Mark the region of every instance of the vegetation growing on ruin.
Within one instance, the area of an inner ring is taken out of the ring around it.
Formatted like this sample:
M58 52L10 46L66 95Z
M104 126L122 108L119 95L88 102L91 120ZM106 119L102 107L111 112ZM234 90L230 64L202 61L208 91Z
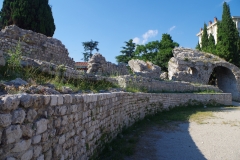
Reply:
M103 80L96 81L92 80L82 79L83 78L75 79L67 78L63 76L66 69L64 65L59 65L57 69L57 73L56 75L52 75L42 72L39 68L29 67L22 67L21 64L21 54L22 56L20 41L19 41L15 49L9 51L9 55L6 61L6 65L5 66L0 68L0 76L2 81L6 81L11 80L18 78L21 78L29 82L29 85L42 85L51 83L55 86L57 91L58 89L60 92L63 86L68 87L69 87L75 92L81 91L82 92L88 91L89 92L97 92L100 90L106 90L110 88L118 88L118 86L107 81ZM16 93L21 92L17 90L10 92L12 93Z

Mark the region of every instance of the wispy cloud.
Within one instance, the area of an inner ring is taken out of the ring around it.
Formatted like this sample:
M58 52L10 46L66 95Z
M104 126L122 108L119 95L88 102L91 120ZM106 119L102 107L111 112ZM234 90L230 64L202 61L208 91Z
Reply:
M175 26L171 26L173 27L169 28L168 32L174 31L173 30L177 27Z
M148 30L147 32L143 34L141 38L137 37L133 38L133 42L137 44L145 44L148 40L150 38L154 37L158 34L158 30Z

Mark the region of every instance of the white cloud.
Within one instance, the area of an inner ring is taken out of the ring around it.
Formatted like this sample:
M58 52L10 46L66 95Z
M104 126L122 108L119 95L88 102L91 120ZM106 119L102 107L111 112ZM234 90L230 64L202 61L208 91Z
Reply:
M136 37L134 38L133 39L133 43L138 44L140 44L140 38Z
M174 31L173 30L177 27L175 26L171 26L173 27L169 28L168 32Z
M139 44L145 44L148 40L150 38L154 37L158 34L158 30L149 30L141 36L143 37L141 38L135 37L133 40L134 43Z

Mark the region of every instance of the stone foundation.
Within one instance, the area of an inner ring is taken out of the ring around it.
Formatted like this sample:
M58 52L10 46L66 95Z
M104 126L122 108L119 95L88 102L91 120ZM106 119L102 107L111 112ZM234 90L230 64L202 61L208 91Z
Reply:
M215 102L230 105L232 101L231 94L159 94L129 93L112 93L110 94L68 95L30 95L26 94L18 95L8 95L0 98L0 137L1 141L0 150L0 159L22 159L27 160L34 159L43 159L47 160L58 159L75 159L86 160L95 153L98 153L103 148L103 144L112 140L121 130L124 126L128 126L150 114L154 114L158 111L167 110L172 107L187 103L192 100L202 102L206 105L209 102Z

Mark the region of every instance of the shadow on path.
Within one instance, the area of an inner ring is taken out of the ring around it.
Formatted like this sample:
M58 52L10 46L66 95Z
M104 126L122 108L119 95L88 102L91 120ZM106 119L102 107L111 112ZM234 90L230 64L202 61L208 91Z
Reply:
M207 120L207 123L197 124L193 127L193 123L185 122L168 122L163 125L154 125L142 134L141 135L140 140L136 148L135 154L129 157L125 157L125 160L191 160L199 160L212 159L221 159L227 156L228 159L230 159L240 155L240 149L238 152L236 145L240 145L239 144L238 136L240 123L238 116L235 115L238 114L240 107L240 102L233 102L233 106L239 106L237 107L221 107L213 109L209 108L212 112L217 114L220 113L226 115L231 118L232 114L235 118L233 120L239 123L238 127L227 124L222 124L222 121L226 121L227 119L217 117ZM197 139L192 139L198 137L197 142L198 144L195 143ZM230 155L230 152L233 152L233 155ZM194 136L192 135L193 131L194 128ZM233 115L233 111L237 111ZM204 150L201 148L205 146ZM197 147L200 146L201 150ZM204 153L200 152L204 151ZM217 147L218 149L214 148ZM227 152L229 153L222 153Z

